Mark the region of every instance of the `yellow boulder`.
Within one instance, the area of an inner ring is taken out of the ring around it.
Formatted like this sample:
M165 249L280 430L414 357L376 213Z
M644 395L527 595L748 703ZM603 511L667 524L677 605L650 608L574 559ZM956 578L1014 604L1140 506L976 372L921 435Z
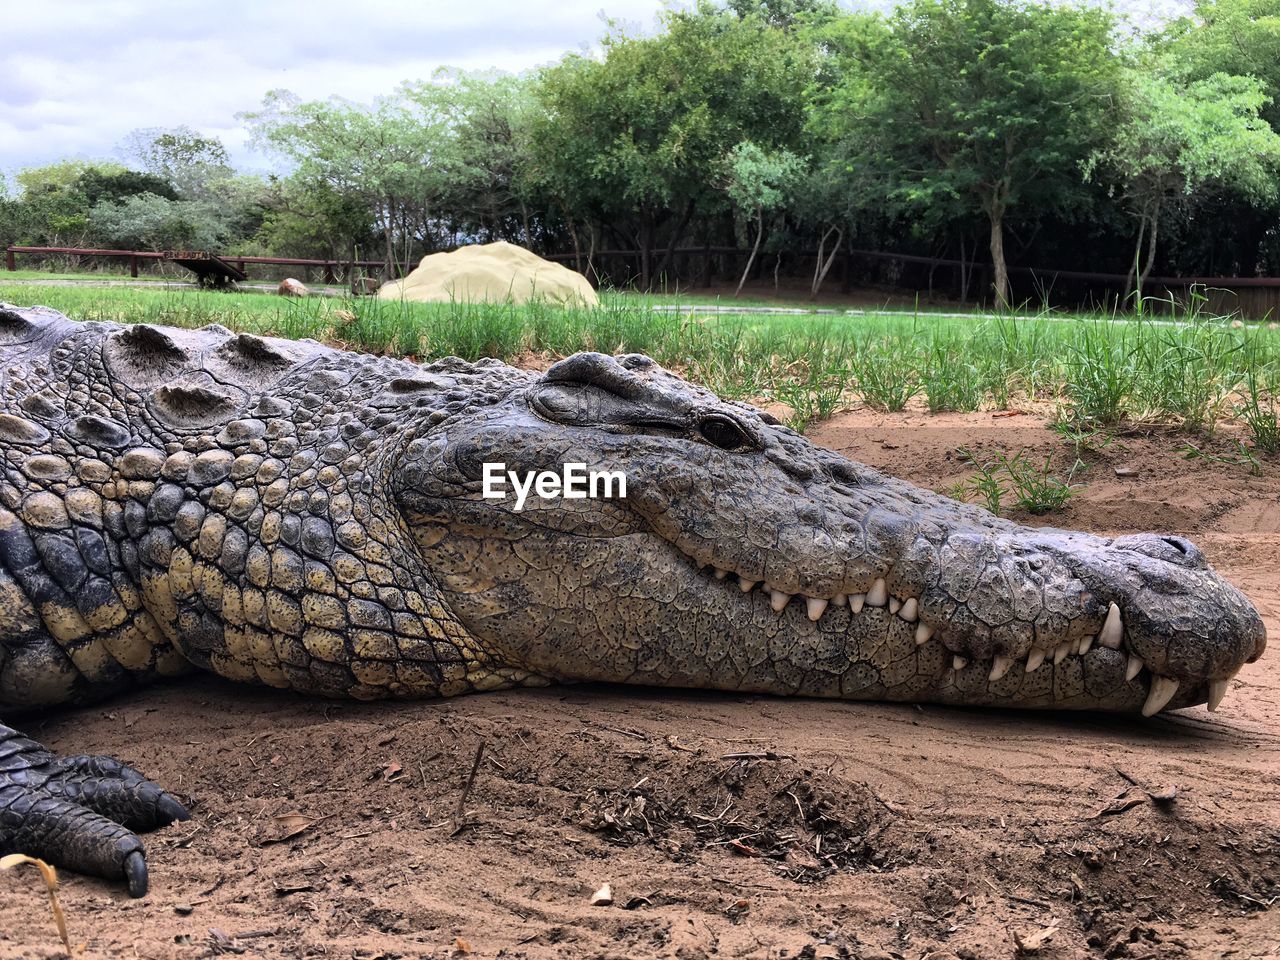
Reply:
M479 301L495 303L520 303L537 300L569 306L597 306L599 302L596 292L582 275L562 265L546 260L519 246L505 242L464 246L454 251L428 255L404 278L384 284L378 292L379 299L404 300L422 302Z

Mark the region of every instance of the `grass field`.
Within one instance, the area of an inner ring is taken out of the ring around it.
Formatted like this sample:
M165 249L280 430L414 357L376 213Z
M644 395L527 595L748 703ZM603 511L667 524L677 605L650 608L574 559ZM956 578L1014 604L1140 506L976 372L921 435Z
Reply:
M0 274L0 285L12 281L62 281L93 282L155 282L162 283L178 281L178 277L166 277L143 274L136 278L131 277L128 272L97 271L89 272L60 272L31 269L21 269L14 271L6 271Z
M0 283L0 301L50 306L78 319L197 326L215 322L233 329L292 338L311 337L368 352L426 359L446 355L510 359L531 353L563 355L580 350L645 353L727 397L782 401L792 407L797 427L860 401L880 410L899 410L918 398L933 412L1001 409L1026 398L1057 404L1062 422L1074 431L1110 430L1124 425L1160 423L1190 432L1210 432L1223 418L1243 421L1258 452L1275 453L1280 446L1275 395L1280 391L1280 333L1263 325L1242 325L1185 314L1155 320L1050 316L1015 319L990 315L942 316L911 312L800 315L654 311L655 298L607 295L600 310L572 310L538 305L418 304L339 298L286 299L258 294Z
M100 271L78 272L63 272L40 270L21 270L0 272L0 286L11 283L26 284L49 284L58 285L74 283L90 287L105 285L138 285L153 284L191 287L197 289L194 276L183 270L174 270L173 275L142 273L137 277L132 277L126 272ZM331 290L345 293L349 288L343 284L328 284L308 282L307 286L312 290ZM245 283L274 289L279 281L252 278Z

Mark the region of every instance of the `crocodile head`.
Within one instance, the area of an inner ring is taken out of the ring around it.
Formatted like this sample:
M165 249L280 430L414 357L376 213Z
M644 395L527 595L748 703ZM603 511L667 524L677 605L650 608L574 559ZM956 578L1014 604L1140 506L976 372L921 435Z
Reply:
M1107 536L1021 526L893 478L814 445L754 407L725 401L661 369L648 357L577 354L489 406L455 416L407 446L394 491L419 549L461 625L503 660L544 676L855 698L1154 712L1206 702L1216 709L1232 676L1265 648L1265 629L1251 602L1210 568L1196 546L1174 535ZM626 497L484 497L486 463L518 474L562 473L566 462L626 475Z

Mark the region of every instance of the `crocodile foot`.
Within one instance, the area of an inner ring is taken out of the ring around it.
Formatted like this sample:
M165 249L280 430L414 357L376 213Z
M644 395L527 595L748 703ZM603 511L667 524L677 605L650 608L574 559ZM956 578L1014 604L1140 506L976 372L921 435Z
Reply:
M125 764L107 756L59 756L0 723L0 854L22 853L77 872L113 880L126 879L131 896L144 897L148 888L148 874L143 843L136 834L190 818L186 808L167 792Z

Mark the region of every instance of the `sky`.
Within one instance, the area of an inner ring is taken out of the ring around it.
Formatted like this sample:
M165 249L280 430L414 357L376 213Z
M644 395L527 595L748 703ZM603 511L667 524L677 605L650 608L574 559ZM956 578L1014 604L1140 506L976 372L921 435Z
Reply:
M605 29L605 16L628 24L634 32L653 32L663 0L244 0L0 0L0 174L62 159L119 159L119 147L132 129L185 125L222 140L238 167L264 169L273 161L253 151L235 114L258 107L268 89L285 88L307 100L339 96L362 103L391 92L403 80L428 78L438 67L523 71L593 47ZM1188 0L1124 0L1116 5L1143 17L1177 12ZM847 0L848 5L885 6L890 0Z

